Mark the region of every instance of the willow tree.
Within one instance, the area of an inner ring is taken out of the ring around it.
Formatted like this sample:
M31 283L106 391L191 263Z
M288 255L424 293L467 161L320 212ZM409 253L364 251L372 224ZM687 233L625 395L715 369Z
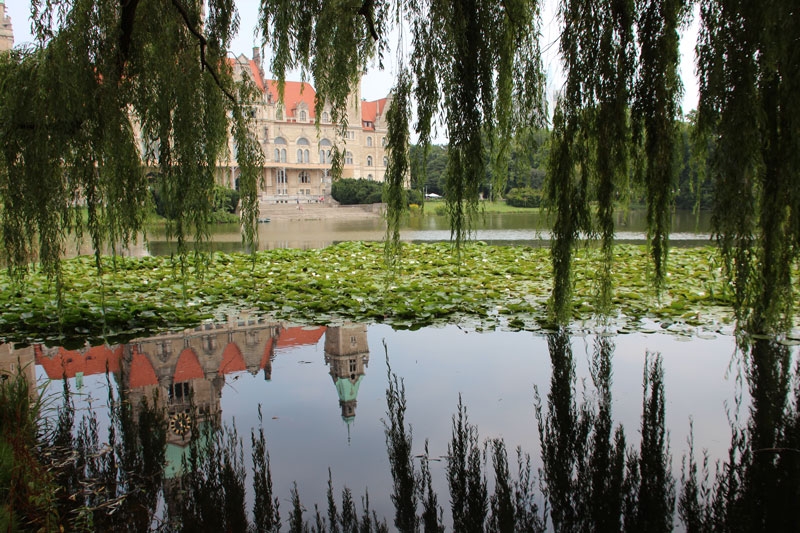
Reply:
M697 46L701 97L698 112L698 122L701 132L714 148L710 155L715 195L713 218L717 237L734 290L736 307L741 321L752 331L767 332L785 326L793 311L792 270L800 258L800 97L800 55L797 44L800 40L800 11L790 2L770 1L756 5L730 0L702 0L701 5L702 28Z
M248 88L234 82L225 54L237 22L233 0L209 0L205 19L198 0L35 0L33 11L39 46L0 58L0 183L2 238L13 270L20 274L37 251L47 271L56 276L66 233L80 222L72 208L79 203L88 206L88 228L98 259L103 246L129 242L141 227L147 185L133 129L141 128L146 157L177 213L172 229L182 251L188 234L204 239L214 170L232 132L241 169L247 240L255 239L256 177L263 155L251 136L244 112ZM453 240L457 246L469 237L487 167L482 150L489 145L495 177L507 166L508 142L518 128L541 125L545 117L537 0L262 0L259 20L264 42L272 51L271 67L281 93L286 74L294 68L315 83L317 118L323 106L331 105L332 119L344 129L351 90L368 65L397 47L399 79L389 117L389 238L397 245L413 100L417 104L414 128L424 152L438 123L450 141L445 190ZM626 194L632 176L646 190L649 247L654 266L653 284L660 289L665 278L670 219L676 176L676 123L681 87L677 72L679 34L692 0L560 0L560 49L566 76L554 114L547 197L554 215L552 315L559 324L570 320L572 254L579 237L601 237L604 266L598 276L600 310L610 311L615 202ZM754 6L736 0L701 0L703 30L698 48L702 96L698 122L711 147L716 195L715 229L735 288L737 310L754 330L777 328L792 312L792 271L800 252L799 121L798 11L789 2L774 0ZM334 148L333 175L341 171L343 149Z
M566 79L554 117L554 143L549 164L548 197L555 215L552 254L554 281L552 308L557 322L567 322L571 308L571 270L573 249L579 237L599 235L602 242L603 266L598 278L598 307L603 312L609 311L612 295L611 272L612 268L614 228L613 212L617 201L626 197L632 172L629 165L632 157L637 161L635 176L639 176L647 197L647 237L654 265L654 286L661 288L665 274L673 185L677 175L674 156L681 89L679 78L678 32L687 12L687 0L564 0L560 5L560 15L563 25L560 44ZM592 213L590 206L596 202L597 214Z
M250 133L245 112L251 88L234 81L226 52L239 24L231 0L210 0L204 15L201 3L191 0L128 0L123 2L84 0L33 0L32 16L36 45L0 57L0 221L3 245L10 269L18 279L37 257L47 274L59 281L59 264L69 232L87 230L100 268L102 250L131 243L142 229L150 179L155 179L176 215L169 228L185 258L187 235L203 241L207 236L216 164L227 153L229 134L234 140L240 165L246 239L253 241L257 207L256 182L262 159L260 149ZM88 216L82 216L78 206L85 206ZM142 147L138 144L137 127L141 131ZM153 169L148 179L146 168Z

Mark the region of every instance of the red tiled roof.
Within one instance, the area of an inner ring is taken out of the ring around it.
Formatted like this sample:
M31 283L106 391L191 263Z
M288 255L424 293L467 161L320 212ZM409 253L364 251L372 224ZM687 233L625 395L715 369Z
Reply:
M300 102L306 103L308 109L309 119L314 119L315 115L315 101L316 93L313 87L309 84L304 82L286 81L284 89L285 119L296 118L295 112ZM270 94L273 101L278 102L278 85L276 80L266 80L266 87Z
M362 101L361 105L362 113L362 121L374 123L379 115L383 115L388 98L383 98L375 101Z
M224 375L225 374L246 370L246 366L240 349L236 343L229 343L223 351L223 357L219 368L219 372Z
M109 346L104 345L92 347L87 350L67 350L58 347L58 353L52 357L44 355L41 345L34 345L36 363L42 366L50 379L62 379L66 374L66 378L74 378L78 372L84 375L104 374L107 370L113 373L119 372L122 349L119 345L112 350Z
M249 60L248 64L250 68L253 79L260 90L263 92L265 91L265 84L260 72L258 65L256 64L254 60Z
M130 372L129 387L132 389L149 385L155 385L159 383L154 369L149 359L143 354L138 351L134 344L133 351L133 355L129 372Z
M200 379L204 378L204 373L197 356L192 348L186 348L181 353L177 362L173 380L176 383L188 381L194 379Z
M282 330L277 341L277 349L306 345L312 345L317 344L324 334L326 330L325 326L310 328L302 326L296 326Z

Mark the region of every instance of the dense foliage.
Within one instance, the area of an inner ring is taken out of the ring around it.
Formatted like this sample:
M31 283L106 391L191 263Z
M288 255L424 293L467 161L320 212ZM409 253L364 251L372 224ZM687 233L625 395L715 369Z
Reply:
M338 202L343 205L365 204L380 203L382 198L384 187L383 183L364 179L343 178L333 182L331 190L331 196Z
M542 199L541 191L535 190L529 187L522 187L520 188L512 188L506 195L506 203L511 206L516 207L520 207L533 208L540 207Z

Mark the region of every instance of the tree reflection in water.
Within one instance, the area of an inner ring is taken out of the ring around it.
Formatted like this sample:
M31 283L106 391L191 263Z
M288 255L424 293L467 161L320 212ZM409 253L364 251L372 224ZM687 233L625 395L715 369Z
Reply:
M705 457L699 473L693 449L683 463L683 488L679 503L679 515L689 531L796 531L800 522L800 402L800 358L796 362L793 370L791 354L787 346L771 338L750 338L741 343L741 350L747 361L747 381L751 399L747 421L742 426L732 421L732 437L727 460L717 464L714 479L709 480L707 460Z
M466 406L459 401L453 418L446 467L454 531L671 531L677 516L688 531L796 531L800 516L800 362L793 360L790 348L774 339L750 338L741 344L750 401L745 422L739 422L737 410L730 414L732 434L728 457L712 469L704 452L700 461L692 450L684 457L680 485L676 489L665 419L665 392L660 354L648 354L645 361L639 446L630 446L622 426L614 424L612 390L613 336L596 335L590 363L591 386L578 387L569 332L560 330L547 335L552 372L546 399L535 393L535 414L541 442L541 468L536 476L529 457L517 448L517 468L510 468L503 439L480 440L478 428L469 422ZM159 530L278 531L282 525L278 496L273 493L268 446L262 426L251 431L252 459L245 462L242 440L233 426L222 425L215 409L199 409L190 394L189 445L177 472L165 467L169 433L167 404L155 388L147 395L108 385L108 434L101 439L98 419L93 411L77 414L65 379L63 404L42 437L40 458L52 467L59 490L55 510L69 529L131 531ZM427 450L414 459L402 380L388 371L386 441L395 486L396 528L402 531L444 531L442 498L434 492ZM329 470L327 511L304 512L299 489L294 487L284 522L293 531L386 531L389 527L370 510L367 494L358 501L346 487L337 502Z

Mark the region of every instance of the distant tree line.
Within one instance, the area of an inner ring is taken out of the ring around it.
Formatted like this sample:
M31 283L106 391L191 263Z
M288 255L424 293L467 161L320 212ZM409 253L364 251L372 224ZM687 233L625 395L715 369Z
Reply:
M538 207L542 205L550 147L551 130L547 129L530 128L523 130L512 138L505 180L499 180L503 185L501 190L492 191L491 183L498 183L492 166L488 164L490 153L487 146L484 151L487 170L482 191L484 198L494 197L516 207ZM713 189L711 183L704 179L708 150L698 150L693 135L694 112L687 119L679 124L675 155L678 172L674 179L674 207L678 209L692 209L696 207L703 210L711 209ZM446 145L431 145L423 164L423 149L418 145L412 145L410 150L411 166L411 179L414 189L423 194L447 195L446 179L447 149ZM635 180L631 180L631 187L626 198L619 198L634 207L644 205L644 192Z

